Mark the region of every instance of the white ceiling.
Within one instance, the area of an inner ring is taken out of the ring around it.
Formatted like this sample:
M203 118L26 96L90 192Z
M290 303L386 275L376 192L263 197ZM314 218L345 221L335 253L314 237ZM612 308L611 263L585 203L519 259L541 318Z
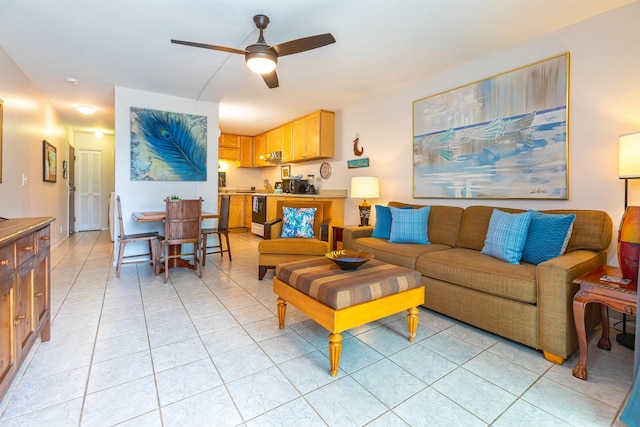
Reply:
M0 0L0 45L55 107L62 118L77 131L114 130L114 87L118 86L219 103L221 131L253 135L318 109L338 110L429 77L445 70L634 1L628 0L274 0L267 1L249 0ZM170 44L171 38L242 48L257 41L258 33L252 21L254 14L267 14L272 22L264 33L269 45L330 31L336 39L336 43L319 49L280 58L277 70L281 87L268 90L261 77L247 70L242 55ZM73 104L90 104L98 107L95 115L85 117L74 111ZM79 79L78 86L65 83L67 76Z

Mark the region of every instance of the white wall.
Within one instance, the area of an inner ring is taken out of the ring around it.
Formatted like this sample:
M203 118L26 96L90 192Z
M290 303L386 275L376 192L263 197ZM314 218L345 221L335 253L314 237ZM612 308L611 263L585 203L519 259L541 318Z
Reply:
M183 198L191 198L204 197L203 210L217 212L217 154L219 130L218 111L218 104L119 87L115 88L115 193L121 197L125 231L129 233L151 230L162 231L162 223L135 223L130 214L136 211L153 211L164 210L164 199L171 195L179 195ZM130 181L130 142L131 138L130 111L131 106L173 112L207 116L207 182L170 181ZM141 248L131 244L126 247L126 254L141 253ZM118 249L116 244L116 254Z
M0 183L0 216L10 218L51 216L57 219L51 225L51 240L53 248L58 245L68 236L68 222L67 183L62 174L62 160L68 160L68 148L72 135L68 126L63 122L50 104L4 51L0 47L0 97L4 102L3 110L2 145L2 183ZM56 146L58 174L56 183L43 182L43 139ZM26 175L26 184L22 184L22 174Z
M608 212L614 223L613 242L609 249L609 263L617 265L615 244L617 227L624 209L624 184L618 177L618 135L640 130L640 56L637 49L640 36L640 2L629 5L491 55L363 104L346 108L336 115L336 157L332 159L333 175L324 188L346 188L352 176L373 175L381 177L381 198L373 202L383 204L391 200L428 204L445 204L463 206L478 204L539 209L600 209ZM569 158L569 201L537 200L488 200L412 199L412 102L417 100L560 54L570 51ZM354 158L352 141L357 133L360 138L360 144L365 150L363 157L369 157L371 167L362 169L347 169L346 160ZM345 223L357 223L357 200L347 199L345 209ZM640 204L640 182L630 182L630 203ZM292 173L304 169L296 166Z
M607 211L613 220L613 239L608 251L610 264L617 266L616 233L624 208L624 182L618 179L618 135L640 130L640 59L637 44L640 39L640 1L631 4L485 57L364 103L336 111L336 152L334 158L328 160L333 169L332 178L322 182L322 189L348 189L351 177L369 175L381 177L381 198L370 202L384 204L391 200L425 204L446 204L466 207L478 204L538 209L597 209ZM412 194L412 102L560 54L570 52L569 135L569 199L565 201L539 200L509 200L413 199ZM347 160L355 159L352 142L357 134L370 164L369 168L347 169ZM292 164L292 175L319 174L320 161ZM361 200L347 198L345 205L345 223L358 223L358 205ZM640 205L640 180L630 180L629 204ZM279 168L261 169L261 179L268 178L273 182L279 179Z
M96 151L101 153L102 160L101 183L101 229L106 230L109 226L109 217L108 213L109 207L109 199L110 193L114 191L115 185L114 173L115 137L112 135L104 135L103 138L97 138L93 133L75 132L75 152L76 160L79 159L79 150ZM78 199L79 191L75 192L76 197L75 206L77 210L80 205ZM79 178L78 173L80 169L76 163L75 171L76 175L76 183Z

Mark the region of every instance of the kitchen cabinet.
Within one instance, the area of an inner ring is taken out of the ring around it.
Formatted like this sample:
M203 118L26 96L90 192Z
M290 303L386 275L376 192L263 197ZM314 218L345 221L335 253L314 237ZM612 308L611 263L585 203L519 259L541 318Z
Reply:
M240 155L238 167L253 167L253 137L245 136L240 136Z
M50 337L50 236L49 224L55 219L48 217L35 218L12 219L0 222L0 399L2 399L14 376L39 334L42 341L48 341Z
M251 224L251 195L237 194L230 195L229 214L229 221L228 228L249 228ZM219 195L218 205L220 206L220 197Z
M282 152L282 162L284 163L291 162L293 159L292 134L292 121L282 126L283 131Z
M278 151L282 151L283 145L283 128L282 126L271 130L267 132L266 149L265 153L272 153Z
M240 142L241 136L233 134L221 134L219 138L218 153L218 158L221 159L233 161L240 161Z
M265 160L260 159L260 155L266 153L267 141L267 135L268 134L265 133L254 136L253 157L253 167L262 167L269 166Z
M335 126L335 113L327 111L321 110L296 120L292 121L292 151L291 162L298 162L324 158L330 158L334 156Z
M244 221L244 227L248 228L249 229L251 228L252 216L252 196L248 195L246 196L245 197L245 203L244 214L245 212Z

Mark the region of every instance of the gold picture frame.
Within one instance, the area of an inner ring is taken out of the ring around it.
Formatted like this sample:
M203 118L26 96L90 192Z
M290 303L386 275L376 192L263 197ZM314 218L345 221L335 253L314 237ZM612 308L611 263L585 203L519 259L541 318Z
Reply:
M53 183L57 182L57 154L56 147L49 143L45 140L43 140L43 181Z

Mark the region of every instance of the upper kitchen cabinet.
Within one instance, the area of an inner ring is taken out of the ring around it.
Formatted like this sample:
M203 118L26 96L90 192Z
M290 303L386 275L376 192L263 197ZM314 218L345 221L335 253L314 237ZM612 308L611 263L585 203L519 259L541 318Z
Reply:
M238 167L253 167L253 137L245 136L240 136L240 157Z
M292 154L290 162L299 162L323 158L332 158L334 154L335 124L335 112L320 110L309 115L303 117L292 122L292 140L291 144L292 150Z
M253 167L262 167L271 166L267 162L259 157L267 152L267 133L263 133L258 135L253 138L254 142L253 149Z
M291 162L293 159L292 133L292 121L282 126L283 134L282 157L282 162Z
M218 153L218 158L220 159L234 161L239 161L241 157L240 148L240 139L244 137L239 135L229 134L221 134L219 138Z
M282 126L271 130L267 132L266 141L266 153L282 152L283 146L283 128Z

